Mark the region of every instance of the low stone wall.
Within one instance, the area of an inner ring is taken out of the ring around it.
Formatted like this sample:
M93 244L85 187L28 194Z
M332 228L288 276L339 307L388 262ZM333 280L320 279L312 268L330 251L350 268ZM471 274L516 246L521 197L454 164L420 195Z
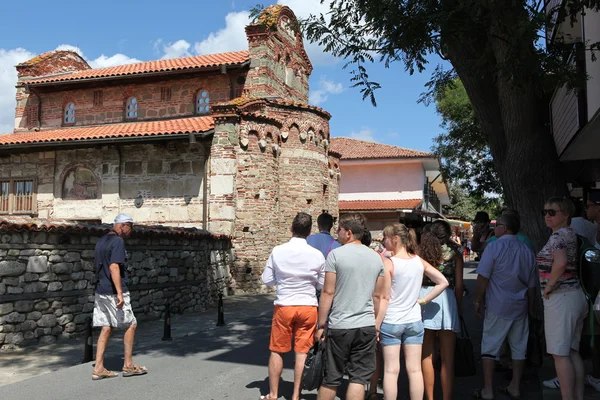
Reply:
M96 279L94 263L94 247L99 238L108 231L107 227L86 228L74 226L58 229L46 226L36 227L0 223L0 349L7 349L22 345L54 343L57 338L68 338L84 331L86 318L91 317ZM126 246L129 256L128 262L129 284L133 309L138 320L160 318L168 301L172 312L202 311L215 301L219 289L227 293L226 283L229 279L229 266L232 260L230 238L213 236L200 230L162 228L143 229L137 226L131 238L126 239Z

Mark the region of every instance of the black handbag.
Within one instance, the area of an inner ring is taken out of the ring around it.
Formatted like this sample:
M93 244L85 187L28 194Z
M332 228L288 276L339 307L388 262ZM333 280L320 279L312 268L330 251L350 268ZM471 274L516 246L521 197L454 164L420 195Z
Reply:
M461 331L456 337L455 358L455 376L460 377L467 377L476 375L476 367L475 360L471 338L469 334L463 316L460 317Z
M318 340L311 348L308 352L302 376L303 388L306 390L314 390L319 388L322 382L324 374L325 342L322 340Z
M527 349L526 365L536 368L540 368L543 363L544 352L542 340L544 339L543 325L542 321L530 317L529 322L529 331Z

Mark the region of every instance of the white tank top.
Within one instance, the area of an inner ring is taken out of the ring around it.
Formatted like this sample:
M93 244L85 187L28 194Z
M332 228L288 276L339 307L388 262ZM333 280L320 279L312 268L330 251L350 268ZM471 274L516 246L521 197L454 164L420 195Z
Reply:
M402 324L415 322L421 319L421 308L417 301L419 296L423 278L424 268L423 264L420 258L416 256L408 259L393 257L390 258L394 266L391 288L391 297L384 321L385 323L394 324Z

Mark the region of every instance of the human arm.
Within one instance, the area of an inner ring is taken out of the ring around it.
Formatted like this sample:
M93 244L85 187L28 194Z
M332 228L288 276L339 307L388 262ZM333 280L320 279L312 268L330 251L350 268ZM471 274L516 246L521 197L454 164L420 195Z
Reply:
M317 329L314 336L315 342L321 339L323 334L324 328L327 322L327 318L331 309L333 299L335 292L336 280L337 276L335 272L325 272L325 278L323 288L320 298L319 307Z
M322 289L324 285L325 273L325 261L324 257L320 254L322 263L320 268L319 269L317 280L317 290L321 290Z
M384 271L384 275L379 277L378 276L375 292L373 296L374 302L376 322L376 329L379 331L388 308L391 292L391 277L393 274L393 262L389 259L383 259Z
M112 282L113 282L115 289L117 293L117 301L116 306L118 309L122 308L124 304L124 300L121 282L120 264L116 263L112 263L109 267Z
M431 291L427 295L422 298L418 299L418 303L422 305L427 304L437 297L447 288L449 284L447 280L441 272L426 261L421 258L424 268L424 275L430 279L435 285Z
M458 311L459 315L462 315L462 301L464 294L464 284L463 280L464 268L464 262L462 253L459 248L454 256L455 266L455 286L454 288Z
M568 261L567 256L567 251L566 247L562 248L559 248L553 252L553 261L551 269L550 277L546 286L544 290L544 298L548 299L550 294L555 288L558 281L565 271L567 266Z
M262 280L265 285L271 287L275 285L276 283L276 276L274 268L274 265L273 254L271 253L268 260L267 261L265 268L262 275Z

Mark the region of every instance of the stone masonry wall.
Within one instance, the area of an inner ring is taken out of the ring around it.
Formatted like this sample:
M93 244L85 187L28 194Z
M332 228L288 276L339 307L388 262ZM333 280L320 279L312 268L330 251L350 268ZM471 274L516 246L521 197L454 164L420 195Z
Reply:
M57 338L67 338L81 333L85 327L85 321L92 314L96 278L94 264L94 245L105 231L100 230L90 233L15 232L4 229L0 233L0 350L22 345L54 343ZM132 306L138 321L160 318L164 311L166 302L170 303L172 312L204 311L215 300L218 288L224 288L227 295L226 283L229 279L229 265L231 261L230 240L205 234L191 237L180 234L137 234L134 229L134 235L125 242L129 254L128 269Z

